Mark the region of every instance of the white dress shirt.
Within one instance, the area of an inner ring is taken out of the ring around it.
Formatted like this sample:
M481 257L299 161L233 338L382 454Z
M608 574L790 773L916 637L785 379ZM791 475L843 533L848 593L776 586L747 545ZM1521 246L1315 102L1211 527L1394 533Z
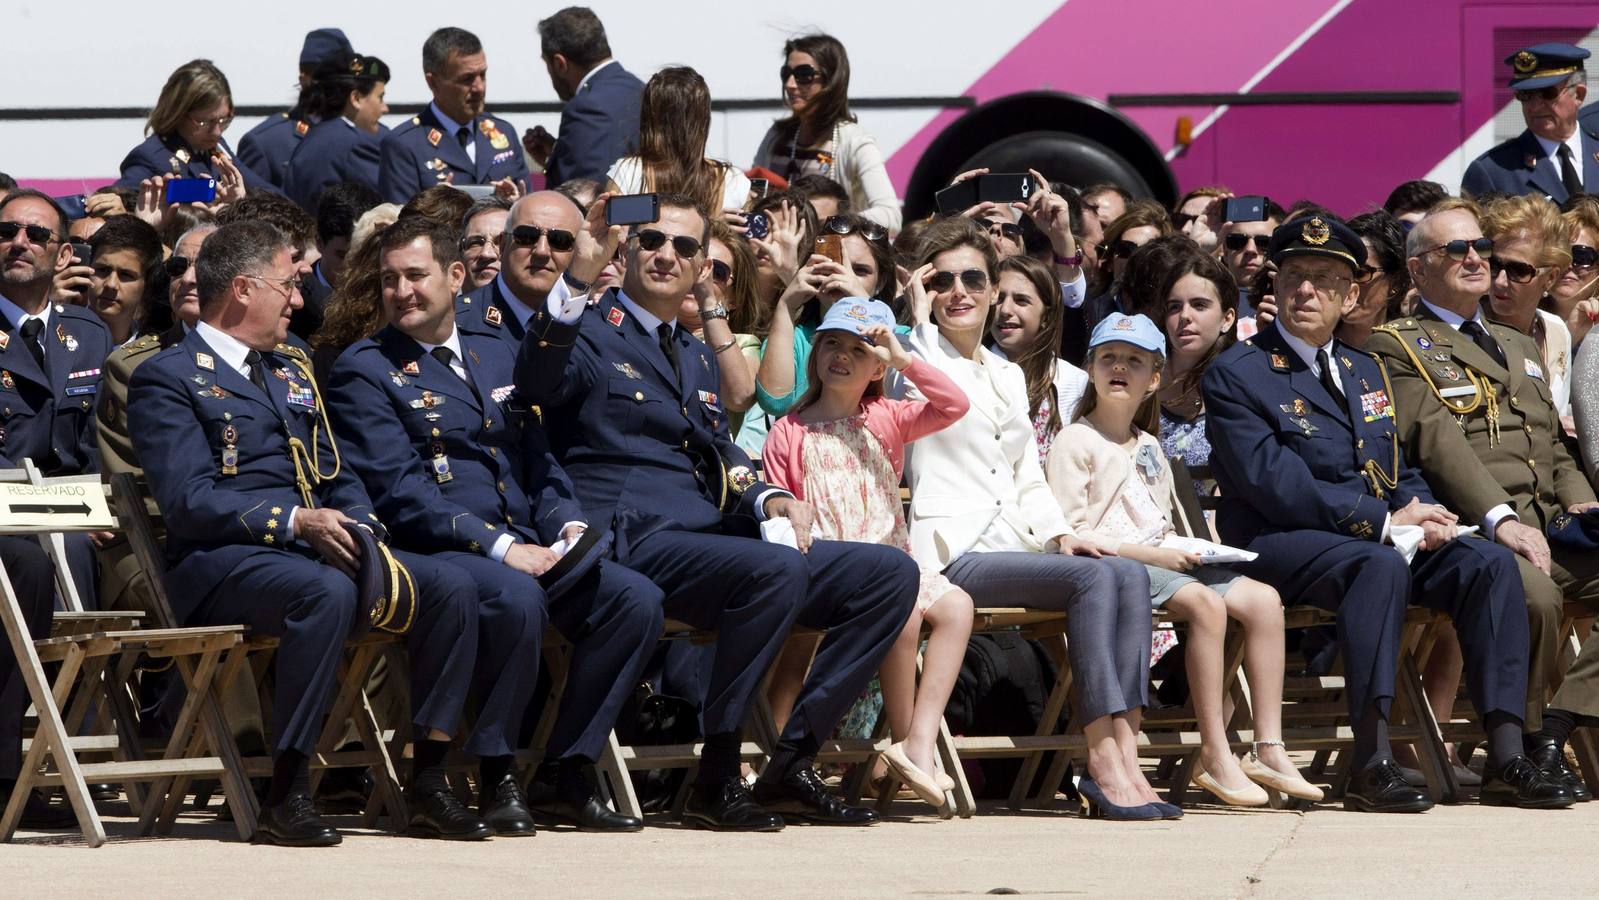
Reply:
M1582 130L1579 126L1570 137L1562 142L1556 142L1535 134L1534 136L1547 157L1554 163L1558 177L1561 172L1561 161L1557 154L1559 147L1563 144L1571 149L1572 161L1579 183L1583 181L1584 156L1582 142Z
M0 293L0 311L11 324L19 339L23 323L30 319L40 319L42 326L38 336L41 343L48 330L50 317L54 306L47 301L38 315L28 314L8 298Z

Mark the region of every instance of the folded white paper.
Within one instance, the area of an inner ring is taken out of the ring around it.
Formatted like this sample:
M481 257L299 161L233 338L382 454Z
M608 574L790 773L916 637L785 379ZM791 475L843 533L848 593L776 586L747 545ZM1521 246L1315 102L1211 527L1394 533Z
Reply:
M1220 564L1252 561L1258 557L1257 553L1206 540L1181 536L1169 533L1159 544L1161 548L1196 554L1200 557L1202 564Z

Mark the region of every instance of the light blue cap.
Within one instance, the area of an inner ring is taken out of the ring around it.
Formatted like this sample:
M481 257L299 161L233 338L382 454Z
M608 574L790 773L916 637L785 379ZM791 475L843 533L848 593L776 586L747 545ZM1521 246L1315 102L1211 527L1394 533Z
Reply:
M1157 354L1165 355L1165 339L1161 332L1149 318L1141 314L1129 316L1119 313L1111 313L1094 328L1089 344L1090 350L1102 344L1114 342L1126 343Z
M829 309L817 329L817 333L831 330L844 331L858 335L871 326L884 325L893 330L896 324L892 309L882 301L857 297L845 297L835 302Z

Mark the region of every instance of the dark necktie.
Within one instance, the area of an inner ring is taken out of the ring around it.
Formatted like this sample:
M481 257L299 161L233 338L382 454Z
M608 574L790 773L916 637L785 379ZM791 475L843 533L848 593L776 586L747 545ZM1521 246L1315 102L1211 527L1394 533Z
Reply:
M676 343L673 339L673 326L668 323L662 323L657 329L659 346L662 352L670 363L677 381L681 382L681 373L679 365L678 349Z
M44 324L40 318L29 318L21 324L20 332L32 357L42 372L46 372L45 356L43 347L38 338Z
M1339 380L1330 355L1324 350L1318 350L1317 355L1318 364L1320 368L1320 382L1341 411L1345 410L1344 395L1339 386Z
M1492 336L1475 320L1467 320L1460 325L1460 332L1468 336L1486 353L1502 367L1506 366L1506 359L1502 350Z
M456 137L461 148L466 151L471 142L471 137L472 133L470 127L466 126L461 126L456 133Z
M456 357L452 350L448 347L439 345L428 352L453 373L457 375L470 386L474 384L463 362L462 369L463 374L458 374L452 364Z
M1573 154L1569 145L1562 143L1559 147L1557 153L1560 160L1561 176L1568 198L1583 192L1583 184L1573 162Z
M250 382L270 398L271 394L268 388L264 372L263 359L261 353L255 350L250 350L245 357Z

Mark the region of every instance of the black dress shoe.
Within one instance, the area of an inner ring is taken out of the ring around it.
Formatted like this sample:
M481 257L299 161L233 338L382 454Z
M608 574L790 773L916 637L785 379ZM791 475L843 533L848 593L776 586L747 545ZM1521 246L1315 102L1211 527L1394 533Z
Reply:
M60 830L77 828L78 822L69 802L63 802L60 806L51 805L39 791L29 791L19 823L19 828L23 830ZM4 810L9 803L10 793L0 793L0 811Z
M496 836L509 837L532 836L536 834L534 821L523 793L514 773L507 773L497 785L492 786L492 792L479 795L479 815L493 830Z
M315 793L315 799L320 809L327 813L359 813L365 811L373 784L368 770L357 768L340 768L325 771Z
M335 828L320 818L310 797L305 794L293 794L279 805L263 809L253 842L289 846L334 846L341 843L342 837Z
M641 831L644 825L641 819L614 811L596 794L591 794L579 803L572 799L555 796L533 805L533 813L543 823L576 826L580 831L597 833L612 832L620 833Z
M853 806L827 791L825 786L812 768L807 764L774 781L758 780L754 790L754 798L768 810L788 819L796 819L814 824L860 826L869 825L879 821L876 813L866 808Z
M406 802L410 810L410 830L413 835L448 840L473 841L490 839L495 832L482 818L471 812L447 786L418 790L414 785L406 794Z
M682 817L683 821L694 826L715 831L764 832L775 832L783 829L785 823L781 817L768 811L755 801L742 779L733 776L704 786L696 785L687 799Z
M1434 805L1426 791L1410 786L1404 779L1399 766L1391 760L1383 760L1375 765L1368 767L1354 777L1346 793L1344 804L1347 810L1383 813L1414 813L1426 811Z
M114 785L101 783L87 785L89 796L96 805L102 805L114 803L121 798L121 789Z
M1577 802L1589 802L1593 797L1581 776L1570 767L1561 748L1552 739L1535 742L1528 750L1528 756L1546 777L1568 788Z
M1485 770L1479 801L1482 805L1499 806L1514 806L1525 809L1560 809L1570 807L1576 802L1572 792L1562 784L1548 777L1528 757L1517 755L1497 771Z

